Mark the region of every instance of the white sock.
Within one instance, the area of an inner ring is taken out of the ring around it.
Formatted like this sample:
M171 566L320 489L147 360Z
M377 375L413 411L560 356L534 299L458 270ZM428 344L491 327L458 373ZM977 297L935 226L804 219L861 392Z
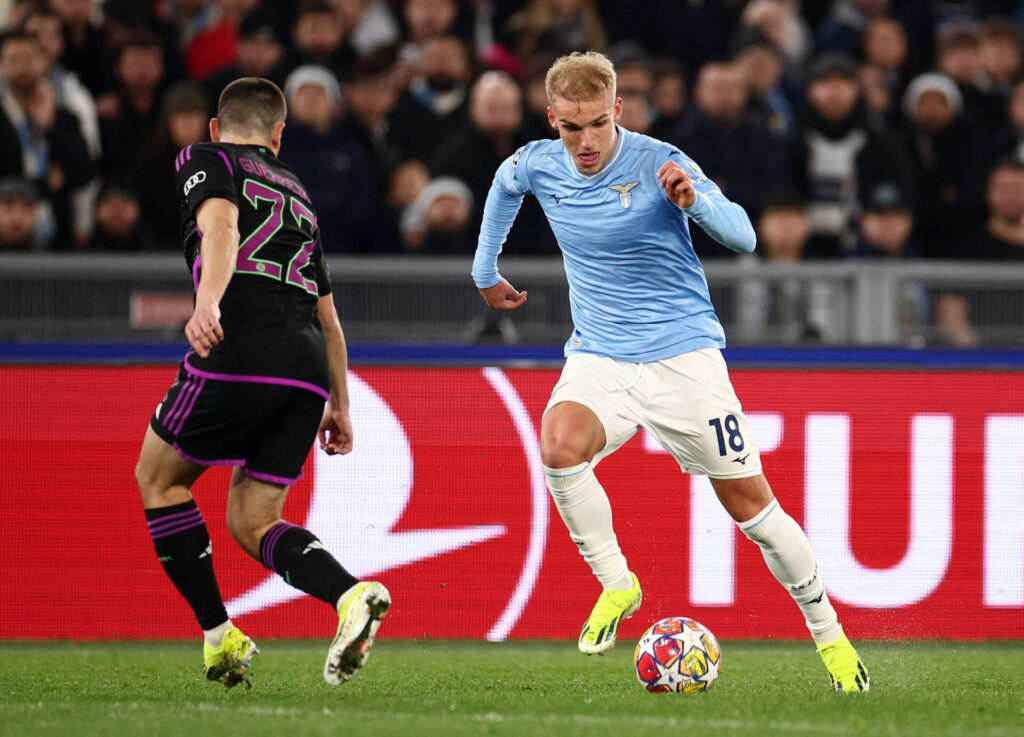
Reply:
M203 630L204 638L207 644L216 649L221 645L222 639L227 630L233 627L232 621L229 619L223 623L212 629L208 630Z
M626 559L621 553L613 527L611 507L606 493L595 476L589 462L572 467L556 469L544 467L547 485L558 510L581 554L605 589L631 589L633 584Z
M759 546L770 571L792 596L804 615L807 627L816 643L825 644L835 641L842 633L836 612L832 606L824 589L808 539L799 525L782 509L777 500L774 500L753 519L737 524L741 531Z

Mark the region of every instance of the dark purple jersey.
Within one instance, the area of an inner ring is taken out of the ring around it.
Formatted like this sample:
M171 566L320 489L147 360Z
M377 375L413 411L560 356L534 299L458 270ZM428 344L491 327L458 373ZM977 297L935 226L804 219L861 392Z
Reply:
M325 339L317 317L317 298L331 293L329 274L321 246L316 214L306 192L294 173L265 147L213 142L190 145L175 160L176 178L181 204L181 230L185 257L197 288L202 266L196 212L202 202L210 198L223 198L237 204L240 241L235 272L220 303L224 339L204 359L191 352L186 359L193 367L216 374L280 378L330 389Z

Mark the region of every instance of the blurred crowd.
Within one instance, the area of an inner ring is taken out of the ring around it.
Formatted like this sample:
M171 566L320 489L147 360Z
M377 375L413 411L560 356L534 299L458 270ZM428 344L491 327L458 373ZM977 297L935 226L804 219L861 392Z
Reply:
M120 251L180 248L172 162L180 148L205 140L220 90L237 76L265 76L281 85L290 110L280 157L296 171L317 206L325 250L336 253L471 254L490 180L499 163L529 139L555 137L545 114L544 73L555 57L572 50L597 48L617 63L623 126L674 143L695 159L728 196L746 208L759 231L759 257L779 262L837 258L1024 260L1024 2L999 0L581 0L5 0L6 26L0 48L0 249ZM505 252L530 256L557 253L553 238L537 204L528 197ZM705 258L732 257L695 230L695 248Z

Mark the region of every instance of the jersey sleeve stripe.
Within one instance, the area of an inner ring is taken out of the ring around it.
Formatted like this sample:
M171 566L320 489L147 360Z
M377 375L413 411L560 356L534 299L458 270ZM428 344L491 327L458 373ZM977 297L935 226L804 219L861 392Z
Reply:
M192 146L191 144L185 148L185 159L186 161L191 159L191 150Z
M233 167L229 158L226 153L222 150L218 150L218 153L223 160L228 170L229 173L233 178L234 174Z

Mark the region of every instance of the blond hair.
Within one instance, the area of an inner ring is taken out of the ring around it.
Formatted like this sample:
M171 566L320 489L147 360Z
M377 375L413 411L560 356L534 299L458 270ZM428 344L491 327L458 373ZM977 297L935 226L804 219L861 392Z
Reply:
M557 59L548 71L545 80L545 89L549 103L558 98L576 102L595 99L604 96L610 103L615 100L617 83L613 64L605 55L595 51L575 52Z

